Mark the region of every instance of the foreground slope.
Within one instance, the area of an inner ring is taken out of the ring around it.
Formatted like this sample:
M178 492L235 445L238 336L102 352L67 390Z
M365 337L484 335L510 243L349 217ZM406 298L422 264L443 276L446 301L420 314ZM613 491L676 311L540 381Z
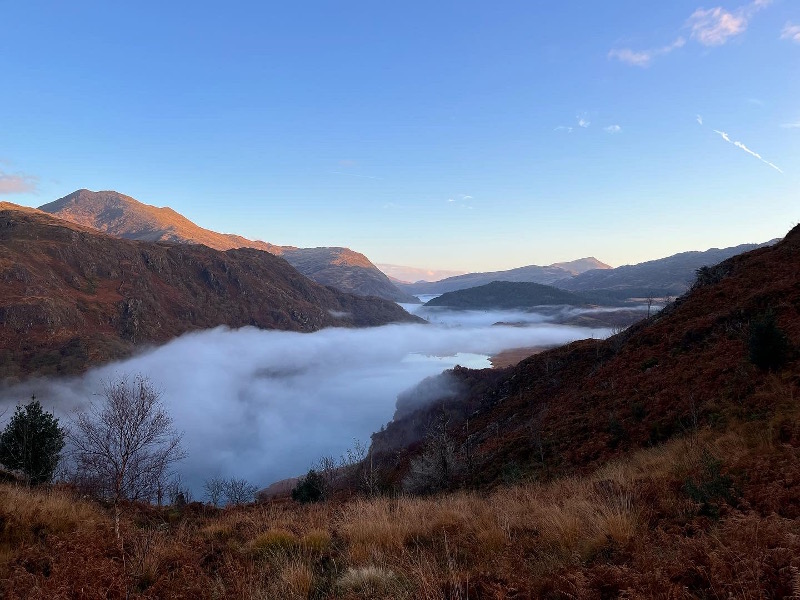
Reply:
M154 242L163 241L179 243L202 244L217 250L253 248L281 255L303 274L324 285L330 285L344 291L364 296L373 295L399 302L414 302L417 300L402 292L363 255L345 248L322 248L304 249L287 246L279 246L261 241L254 241L237 235L220 233L202 228L168 207L160 208L142 203L133 198L114 191L93 191L82 189L38 208L59 218L122 238Z
M312 331L329 326L364 326L416 320L392 302L376 298L363 298L321 286L301 275L284 260L265 251L243 248L223 252L199 245L156 243L118 239L53 217L43 212L2 203L0 207L0 359L1 377L78 372L95 363L128 355L137 346L163 342L188 331L226 325L232 327L251 326L298 331Z

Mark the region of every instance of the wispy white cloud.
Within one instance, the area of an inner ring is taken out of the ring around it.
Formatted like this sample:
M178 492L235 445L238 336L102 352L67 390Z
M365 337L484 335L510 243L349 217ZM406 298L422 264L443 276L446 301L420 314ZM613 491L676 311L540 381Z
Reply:
M620 125L616 124L615 124L605 127L604 126L604 131L611 134L615 134L621 132L622 129Z
M12 194L36 192L38 189L38 177L22 173L7 173L0 170L0 194Z
M454 196L449 198L448 198L447 202L451 203L462 202L468 202L472 200L473 196L466 194L458 194Z
M792 122L781 124L781 128L789 129L793 129L800 128L800 121L795 121L797 122Z
M568 133L572 133L573 129L573 127L565 126L558 126L554 128L554 131L564 131Z
M696 115L696 121L699 125L703 125L703 118L700 114Z
M721 136L724 141L742 150L781 173L784 173L778 166L766 160L759 154L753 151L740 141L733 141L726 132L716 130L712 130L716 133Z
M668 54L675 50L684 46L686 41L683 37L679 37L673 42L663 47L639 51L635 51L629 48L615 49L610 50L608 54L609 58L615 59L627 64L644 68L650 66L654 58Z
M725 44L729 39L742 33L746 30L750 20L755 14L772 3L772 0L753 0L753 1L732 11L727 10L720 6L708 9L700 8L696 9L687 20L685 25L690 31L691 38L704 46L717 46ZM682 37L678 37L674 42L665 46L643 50L634 50L630 48L620 48L609 50L608 58L617 60L629 65L645 68L651 65L655 58L666 55L686 44L686 40ZM792 37L790 32L787 37ZM791 33L791 28L787 25Z
M584 128L589 128L591 124L586 115L587 114L582 114L584 115L578 115L576 116L577 122L579 127Z
M747 22L745 16L732 13L720 7L707 10L698 9L691 15L686 24L692 29L691 37L703 45L710 46L722 45L727 42L728 38L738 35L746 30Z
M780 38L789 40L796 43L800 43L800 25L795 25L791 23L787 23L783 29Z
M706 9L698 8L689 18L686 24L691 30L691 37L706 46L717 46L725 44L729 39L742 33L747 29L750 20L757 12L771 4L772 0L756 0L731 12L721 7Z

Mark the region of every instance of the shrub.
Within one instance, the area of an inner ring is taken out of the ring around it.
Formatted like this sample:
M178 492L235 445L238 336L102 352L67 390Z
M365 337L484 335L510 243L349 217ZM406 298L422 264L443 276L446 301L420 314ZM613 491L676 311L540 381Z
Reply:
M323 499L325 494L324 478L313 469L311 469L306 476L299 481L297 485L292 491L292 499L303 504L317 502Z
M736 496L732 478L722 473L722 462L706 450L702 456L702 471L697 479L688 478L684 485L684 489L691 499L700 505L700 513L715 518L719 517L721 502L732 502Z
M768 311L759 319L751 323L748 344L750 361L762 370L778 370L786 363L790 352L790 344L787 336L777 325L774 313Z
M331 536L327 531L319 529L315 529L306 533L302 539L302 545L304 550L312 554L323 554L329 550L332 543Z
M370 565L364 567L350 568L342 575L338 582L337 587L343 592L371 598L385 596L400 591L400 585L396 576L392 571L376 566Z
M251 549L256 554L285 554L294 550L298 545L298 538L292 533L283 529L270 529L270 530L257 536L251 543Z

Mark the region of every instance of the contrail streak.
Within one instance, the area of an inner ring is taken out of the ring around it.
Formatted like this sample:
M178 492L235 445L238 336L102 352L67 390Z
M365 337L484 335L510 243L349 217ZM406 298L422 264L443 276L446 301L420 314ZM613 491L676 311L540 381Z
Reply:
M727 142L741 149L777 171L783 173L781 169L773 163L766 160L759 154L749 149L746 145L739 141L732 141L726 132L716 130L712 130L718 134Z

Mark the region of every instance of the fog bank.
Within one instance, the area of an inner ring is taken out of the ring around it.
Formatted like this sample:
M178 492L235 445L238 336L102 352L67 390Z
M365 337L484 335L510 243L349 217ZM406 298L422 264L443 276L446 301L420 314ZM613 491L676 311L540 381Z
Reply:
M78 378L37 380L0 390L0 403L3 407L26 401L34 393L47 409L66 419L73 410L84 408L91 397L101 390L103 381L126 375L145 374L163 393L163 400L183 435L188 458L178 466L183 479L200 498L203 480L213 476L244 477L261 487L282 478L304 473L322 454L340 455L356 439L369 442L369 435L393 417L397 395L425 379L457 364L480 368L489 366L487 356L508 348L558 345L582 338L607 336L608 331L533 322L526 326L489 326L487 322L507 321L506 315L497 314L481 319L467 319L463 325L395 325L366 329L327 329L313 333L305 333L221 328L187 335L127 360L99 367Z

